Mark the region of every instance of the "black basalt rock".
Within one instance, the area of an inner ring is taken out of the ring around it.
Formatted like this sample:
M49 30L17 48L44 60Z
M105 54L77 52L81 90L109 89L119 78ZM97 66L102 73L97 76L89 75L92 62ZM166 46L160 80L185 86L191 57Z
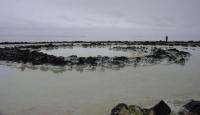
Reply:
M48 64L59 66L61 65L61 66L66 64L67 63L64 58L65 57L57 57L52 55L48 55L44 53L35 51L26 50L22 50L18 48L1 48L0 51L1 57L0 55L0 60L5 61L9 61L25 63L32 63L33 65Z
M171 111L170 107L162 100L163 101L161 101L156 105L152 108L150 108L154 111L155 115L170 115Z
M127 61L128 59L128 58L124 56L119 56L121 57L114 57L113 60L122 61Z
M97 62L95 62L99 59L96 57L87 57L85 60L86 63L90 65L94 65L93 66L97 65Z
M169 53L164 50L160 48L159 49L155 49L153 56L154 54L154 58L163 58L167 57L168 54Z
M76 64L81 65L85 64L85 57L79 57L78 59L78 63Z
M174 52L178 52L180 51L175 48L171 48L173 49L168 49L168 51L169 51L172 52L170 51Z
M200 101L192 101L190 102L183 106L189 111L189 115L200 115Z

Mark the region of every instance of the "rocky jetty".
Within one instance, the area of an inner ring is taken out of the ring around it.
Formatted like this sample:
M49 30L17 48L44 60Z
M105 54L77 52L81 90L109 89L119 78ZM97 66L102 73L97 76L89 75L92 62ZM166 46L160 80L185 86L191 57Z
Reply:
M186 114L189 115L200 115L200 101L192 101L183 106L185 107L187 111ZM184 115L184 114L183 113L183 115Z
M189 47L187 46L194 47L199 47L200 45L200 41L169 41L165 42L167 41L163 41L159 40L161 41L62 41L46 42L0 42L0 46L2 43L2 45L19 44L85 44L82 46L87 47L96 46L113 45L149 45L154 46L158 45L167 46L178 46Z
M148 108L143 108L139 106L135 105L129 105L129 106L123 103L121 103L117 105L111 110L111 114L109 115L170 115L171 111L170 107L163 101L160 101L158 104L151 108L147 109Z
M17 48L24 49L40 49L44 48L49 49L63 47L73 47L74 46L72 42L72 44L56 44L51 43L47 44L41 44L43 45L39 44L29 45L24 45L16 46Z
M115 106L111 111L110 115L172 115L200 115L200 101L195 101L193 100L182 106L183 107L180 107L185 109L181 109L179 112L175 113L172 112L173 108L169 108L171 107L164 101L162 99L159 103L154 106L150 108L143 108L137 105L130 105L128 106L127 104L121 103Z

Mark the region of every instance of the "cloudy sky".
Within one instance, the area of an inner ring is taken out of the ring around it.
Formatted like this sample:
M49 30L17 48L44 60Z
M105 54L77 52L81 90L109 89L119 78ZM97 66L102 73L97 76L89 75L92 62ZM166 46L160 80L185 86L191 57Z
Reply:
M168 34L170 40L200 40L200 22L199 24L200 16L200 0L0 0L0 41L44 41L48 40L52 41L67 40L157 40L164 39L165 35Z

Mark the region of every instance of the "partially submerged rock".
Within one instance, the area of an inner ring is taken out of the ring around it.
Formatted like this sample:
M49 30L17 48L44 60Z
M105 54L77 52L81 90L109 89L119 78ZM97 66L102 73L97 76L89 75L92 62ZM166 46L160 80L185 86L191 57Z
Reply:
M129 106L123 103L121 103L117 105L111 110L111 114L109 115L170 115L171 111L170 107L163 101L160 101L158 104L153 107L148 109L140 107L140 106L135 105L131 105Z
M65 57L59 57L51 55L46 54L41 52L26 50L22 50L18 48L0 48L0 60L3 61L10 61L17 62L28 63L32 63L34 65L39 65L46 64L57 65L62 66L67 64L67 61L63 58Z
M190 102L183 106L189 111L189 115L200 115L200 101L192 101Z
M151 64L155 64L160 62L165 59L169 62L172 63L184 64L190 55L188 52L180 51L176 49L171 49L167 50L159 48L154 48L150 54L148 54L136 57L117 56L113 57L103 56L90 57L92 56L86 57L79 57L75 55L67 56L69 57L64 57L60 56L60 57L52 55L48 55L48 54L31 49L22 48L14 47L7 47L3 48L0 48L0 61L8 61L22 63L30 63L34 65L39 65L48 64L58 66L66 66L64 65L73 66L78 66L87 67L100 66L109 68L112 67L122 68L126 66L128 66L132 64L133 66L141 64L142 65L147 64L145 65ZM48 47L52 47L52 44L49 44ZM142 47L141 49L146 49Z
M171 111L170 107L162 100L163 101L161 101L156 105L152 108L150 108L154 111L155 115L170 115Z
M190 53L189 52L181 51L178 50L174 48L175 49L170 49L166 50L159 48L154 48L150 54L151 55L147 55L142 58L143 59L144 59L150 62L154 62L159 61L166 60L171 63L175 63L183 65L190 56Z
M127 61L128 59L128 58L124 56L119 56L121 57L114 57L113 60L122 61Z
M72 44L57 44L50 43L46 44L40 44L42 45L39 44L35 45L37 44L31 45L24 45L16 46L17 48L24 49L40 49L45 48L49 49L63 47L73 47L74 46L72 42Z

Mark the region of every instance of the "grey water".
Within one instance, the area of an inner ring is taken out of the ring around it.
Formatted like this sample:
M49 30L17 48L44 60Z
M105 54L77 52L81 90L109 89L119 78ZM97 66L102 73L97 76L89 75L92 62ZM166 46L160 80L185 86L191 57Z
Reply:
M93 47L93 48L88 47L88 48L79 47L76 47L72 48L61 48L49 50L44 49L40 51L46 53L50 55L62 56L67 57L72 55L76 55L80 57L95 56L101 55L102 56L129 56L129 57L133 55L133 54L129 52L117 51L109 50L109 48L105 47L101 48L97 48Z
M136 104L145 107L149 107L154 105L164 98L171 106L180 106L190 99L200 99L200 73L199 69L200 65L200 48L188 48L183 50L189 51L192 55L185 65L171 64L159 64L151 66L142 66L136 67L128 66L118 70L107 69L103 70L99 69L95 71L84 71L80 72L75 70L60 72L56 73L49 70L43 71L40 69L19 69L17 63L16 65L1 63L0 68L0 114L5 115L109 115L112 108L119 103ZM87 53L75 48L71 50L65 49L60 50L55 53L55 50L48 50L47 53L57 54L59 56L67 56L75 54L79 56L98 55L105 55L109 54L109 56L124 55L130 55L130 54L119 52L109 51L101 48L99 52L97 49L90 49Z

